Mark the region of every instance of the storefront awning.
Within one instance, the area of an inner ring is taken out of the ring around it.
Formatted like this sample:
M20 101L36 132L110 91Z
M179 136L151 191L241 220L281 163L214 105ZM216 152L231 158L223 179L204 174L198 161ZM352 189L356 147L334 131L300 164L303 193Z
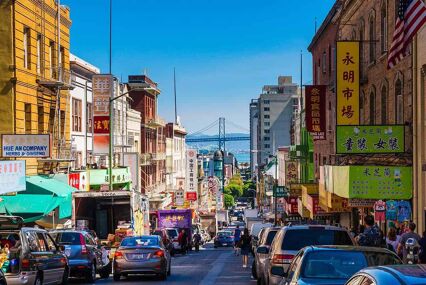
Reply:
M72 212L71 206L72 202L72 194L76 189L67 184L50 177L44 176L30 176L26 178L26 191L19 192L15 195L8 195L0 196L0 213L12 215L22 216L26 222L33 222L47 215L57 208L59 207L59 219L70 217Z

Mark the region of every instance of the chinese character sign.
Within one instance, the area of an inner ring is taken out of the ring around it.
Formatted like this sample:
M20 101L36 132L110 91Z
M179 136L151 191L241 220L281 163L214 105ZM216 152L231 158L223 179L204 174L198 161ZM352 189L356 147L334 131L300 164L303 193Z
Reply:
M298 181L298 165L297 161L286 161L285 164L285 181L286 185L288 185L292 183L297 183Z
M315 85L313 86L305 86L305 100L306 104L305 111L306 126L308 131L313 135L313 140L325 140L326 138L326 85Z
M197 159L197 151L194 149L188 149L186 153L186 161L187 167L186 176L187 186L186 190L189 192L193 192L197 191L198 176Z
M353 153L357 154L370 153L403 153L405 149L404 132L404 126L400 125L384 125L380 126L337 126L336 135L336 153L341 154L346 154Z
M93 75L92 82L93 103L93 107L94 119L93 117L94 125L93 152L96 154L105 154L109 152L109 143L110 139L109 134L110 116L109 112L110 104L110 99L112 98L113 90L113 79L112 75L102 75Z
M25 191L26 189L26 162L23 160L11 160L9 161L0 161L0 194L4 194L12 192Z
M337 43L337 56L336 60L337 68L336 73L337 85L336 92L337 104L336 108L337 118L337 125L359 125L359 46L359 42L342 41Z

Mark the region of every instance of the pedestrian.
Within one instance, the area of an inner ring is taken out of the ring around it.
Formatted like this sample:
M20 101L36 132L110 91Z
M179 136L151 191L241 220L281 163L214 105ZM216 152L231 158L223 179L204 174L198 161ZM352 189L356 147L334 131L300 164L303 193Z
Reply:
M406 263L407 261L407 250L405 246L405 244L409 238L413 238L419 242L421 238L418 234L414 232L416 228L416 224L412 222L411 221L408 225L408 227L407 232L401 235L400 243L399 243L397 251L398 254L401 254L402 251L403 262Z
M419 241L419 244L421 248L420 251L419 260L420 258L420 263L425 264L426 262L426 231L424 231L422 237Z
M378 227L374 222L374 217L370 215L369 215L364 218L365 224L365 230L361 233L359 235L356 239L359 245L362 246L380 247L382 243L382 237L380 233L380 229Z
M194 235L193 239L194 241L195 251L198 252L199 250L199 246L201 242L201 234L200 236L199 232L196 232Z
M248 256L250 252L251 248L251 237L247 228L245 228L244 231L243 235L242 235L239 243L240 245L242 258L243 264L243 268L246 268L248 264Z
M241 229L240 231L239 226L237 226L234 232L234 253L237 257L239 254L239 247L238 247L241 237Z
M396 254L400 240L401 236L397 235L397 230L393 227L391 227L388 232L386 239L387 248L395 252Z
M186 254L187 252L188 237L185 230L183 229L182 229L178 237L178 241L181 248L182 254Z

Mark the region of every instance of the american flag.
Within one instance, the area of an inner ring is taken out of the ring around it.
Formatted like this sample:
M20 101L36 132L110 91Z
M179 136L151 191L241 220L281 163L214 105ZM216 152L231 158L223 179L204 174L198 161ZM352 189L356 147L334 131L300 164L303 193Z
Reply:
M426 22L426 6L422 0L399 0L398 16L396 20L395 26L395 30L393 35L393 39L390 50L388 56L388 68L392 68L400 61L401 61L406 54L408 45L412 40L414 36L417 32Z

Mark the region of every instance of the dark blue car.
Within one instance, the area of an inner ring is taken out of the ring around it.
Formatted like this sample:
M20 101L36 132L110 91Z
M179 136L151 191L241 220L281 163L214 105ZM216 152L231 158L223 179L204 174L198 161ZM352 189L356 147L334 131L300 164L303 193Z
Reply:
M229 231L219 231L214 239L214 246L215 248L220 247L224 247L233 246L234 244L234 239L233 232Z

